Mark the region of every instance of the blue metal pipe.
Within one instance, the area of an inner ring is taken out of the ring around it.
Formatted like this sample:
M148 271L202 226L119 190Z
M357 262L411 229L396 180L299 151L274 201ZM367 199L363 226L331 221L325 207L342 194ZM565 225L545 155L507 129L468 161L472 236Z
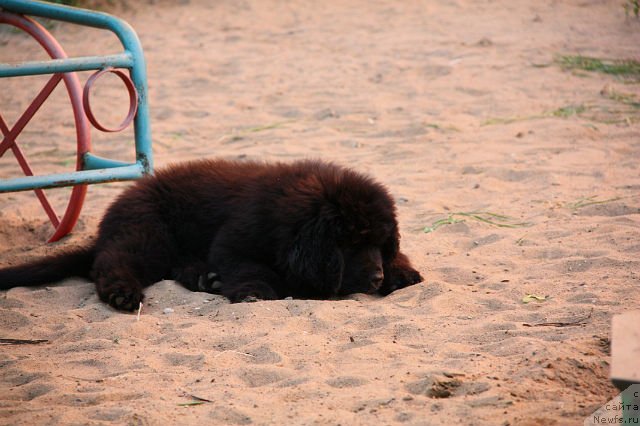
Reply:
M36 189L43 189L75 185L100 183L136 179L142 177L145 173L143 166L139 164L131 165L109 169L88 170L57 174L53 174L41 176L30 176L1 181L0 193L22 191Z
M136 50L136 44L140 44L136 34L132 27L126 22L106 13L72 7L64 5L44 2L36 0L0 0L0 7L10 12L34 16L45 17L51 19L109 30L116 34L125 48L125 50Z
M121 161L104 158L87 152L83 157L84 170L92 170L114 168L119 167L123 167L131 165L130 163L121 162Z
M62 59L54 59L43 61L32 61L15 64L0 64L0 78L5 77L11 77L60 73L76 71L83 71L103 69L109 66L116 68L132 68L134 64L133 56L130 53L127 52L118 54L102 56L93 56Z

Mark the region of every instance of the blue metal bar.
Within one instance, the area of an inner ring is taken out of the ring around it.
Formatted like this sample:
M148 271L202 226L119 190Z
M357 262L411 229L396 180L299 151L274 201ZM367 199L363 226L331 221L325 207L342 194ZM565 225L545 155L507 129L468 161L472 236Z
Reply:
M47 175L41 176L31 176L12 179L3 181L0 187L0 193L22 191L36 189L43 189L83 184L101 183L126 180L137 179L141 177L145 174L144 168L140 163L126 166L108 169L76 171L76 172Z
M104 158L88 152L84 154L83 159L84 169L89 170L106 169L111 168L122 167L132 165L129 163L121 162L121 161Z
M77 8L69 6L44 2L35 0L0 0L0 5L3 9L11 12L34 16L39 16L51 19L109 30L117 35L126 50L130 50L137 41L137 36L131 26L124 21L106 13Z
M34 61L11 64L0 64L0 78L5 77L27 76L29 75L50 74L77 71L97 70L110 66L116 68L133 68L134 61L131 54L125 53L103 56L93 56L62 59L53 59L45 61Z

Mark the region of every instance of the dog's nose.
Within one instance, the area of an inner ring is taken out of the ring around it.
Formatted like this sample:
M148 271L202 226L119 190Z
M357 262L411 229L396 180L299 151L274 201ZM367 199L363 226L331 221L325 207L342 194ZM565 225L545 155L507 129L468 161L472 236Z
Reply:
M380 288L383 282L384 278L384 274L382 270L378 270L371 275L370 279L371 287L377 290L378 289Z

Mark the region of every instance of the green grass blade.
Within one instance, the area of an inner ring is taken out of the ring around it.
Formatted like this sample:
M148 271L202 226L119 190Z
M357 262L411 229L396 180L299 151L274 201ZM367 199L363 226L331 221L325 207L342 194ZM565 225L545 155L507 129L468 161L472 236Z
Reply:
M591 57L579 55L561 55L556 58L556 63L566 70L580 70L592 72L597 72L636 80L640 79L640 61L629 59L622 60L618 59L607 59Z

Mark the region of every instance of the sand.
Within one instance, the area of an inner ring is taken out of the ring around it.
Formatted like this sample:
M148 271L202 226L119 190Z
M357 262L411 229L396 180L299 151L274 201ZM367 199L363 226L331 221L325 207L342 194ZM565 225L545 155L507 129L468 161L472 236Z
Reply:
M382 298L360 295L337 301L282 300L232 305L219 296L190 292L168 280L149 288L141 316L117 312L98 301L91 282L73 278L41 288L17 288L0 293L0 338L47 340L37 344L3 345L0 354L0 423L15 425L89 424L290 424L294 425L449 424L578 424L617 393L609 381L611 316L638 307L640 278L640 111L614 94L640 97L639 83L604 74L563 70L554 60L558 54L638 59L639 20L626 16L620 1L351 1L341 2L181 0L113 4L105 8L129 21L140 35L146 56L156 166L205 157L283 160L312 157L332 160L369 173L387 185L397 200L403 248L426 278L425 282ZM81 218L72 235L60 243L44 245L51 228L32 193L0 194L0 265L14 264L89 240L103 211L127 183L91 185ZM66 94L58 89L18 140L38 173L67 171L74 166L74 127ZM51 29L70 55L119 52L116 38L107 33L60 24ZM1 113L11 126L43 84L41 77L0 80ZM126 112L126 94L118 82L105 80L94 91L95 112L108 124L117 124ZM6 28L0 30L0 59L9 61L41 58L42 53L32 40ZM92 131L96 153L129 161L132 157L132 132L107 135ZM20 175L10 152L0 160L1 178ZM57 206L65 204L67 191L48 191ZM485 212L509 217L481 216L494 224L458 213ZM522 302L528 294L540 299Z

